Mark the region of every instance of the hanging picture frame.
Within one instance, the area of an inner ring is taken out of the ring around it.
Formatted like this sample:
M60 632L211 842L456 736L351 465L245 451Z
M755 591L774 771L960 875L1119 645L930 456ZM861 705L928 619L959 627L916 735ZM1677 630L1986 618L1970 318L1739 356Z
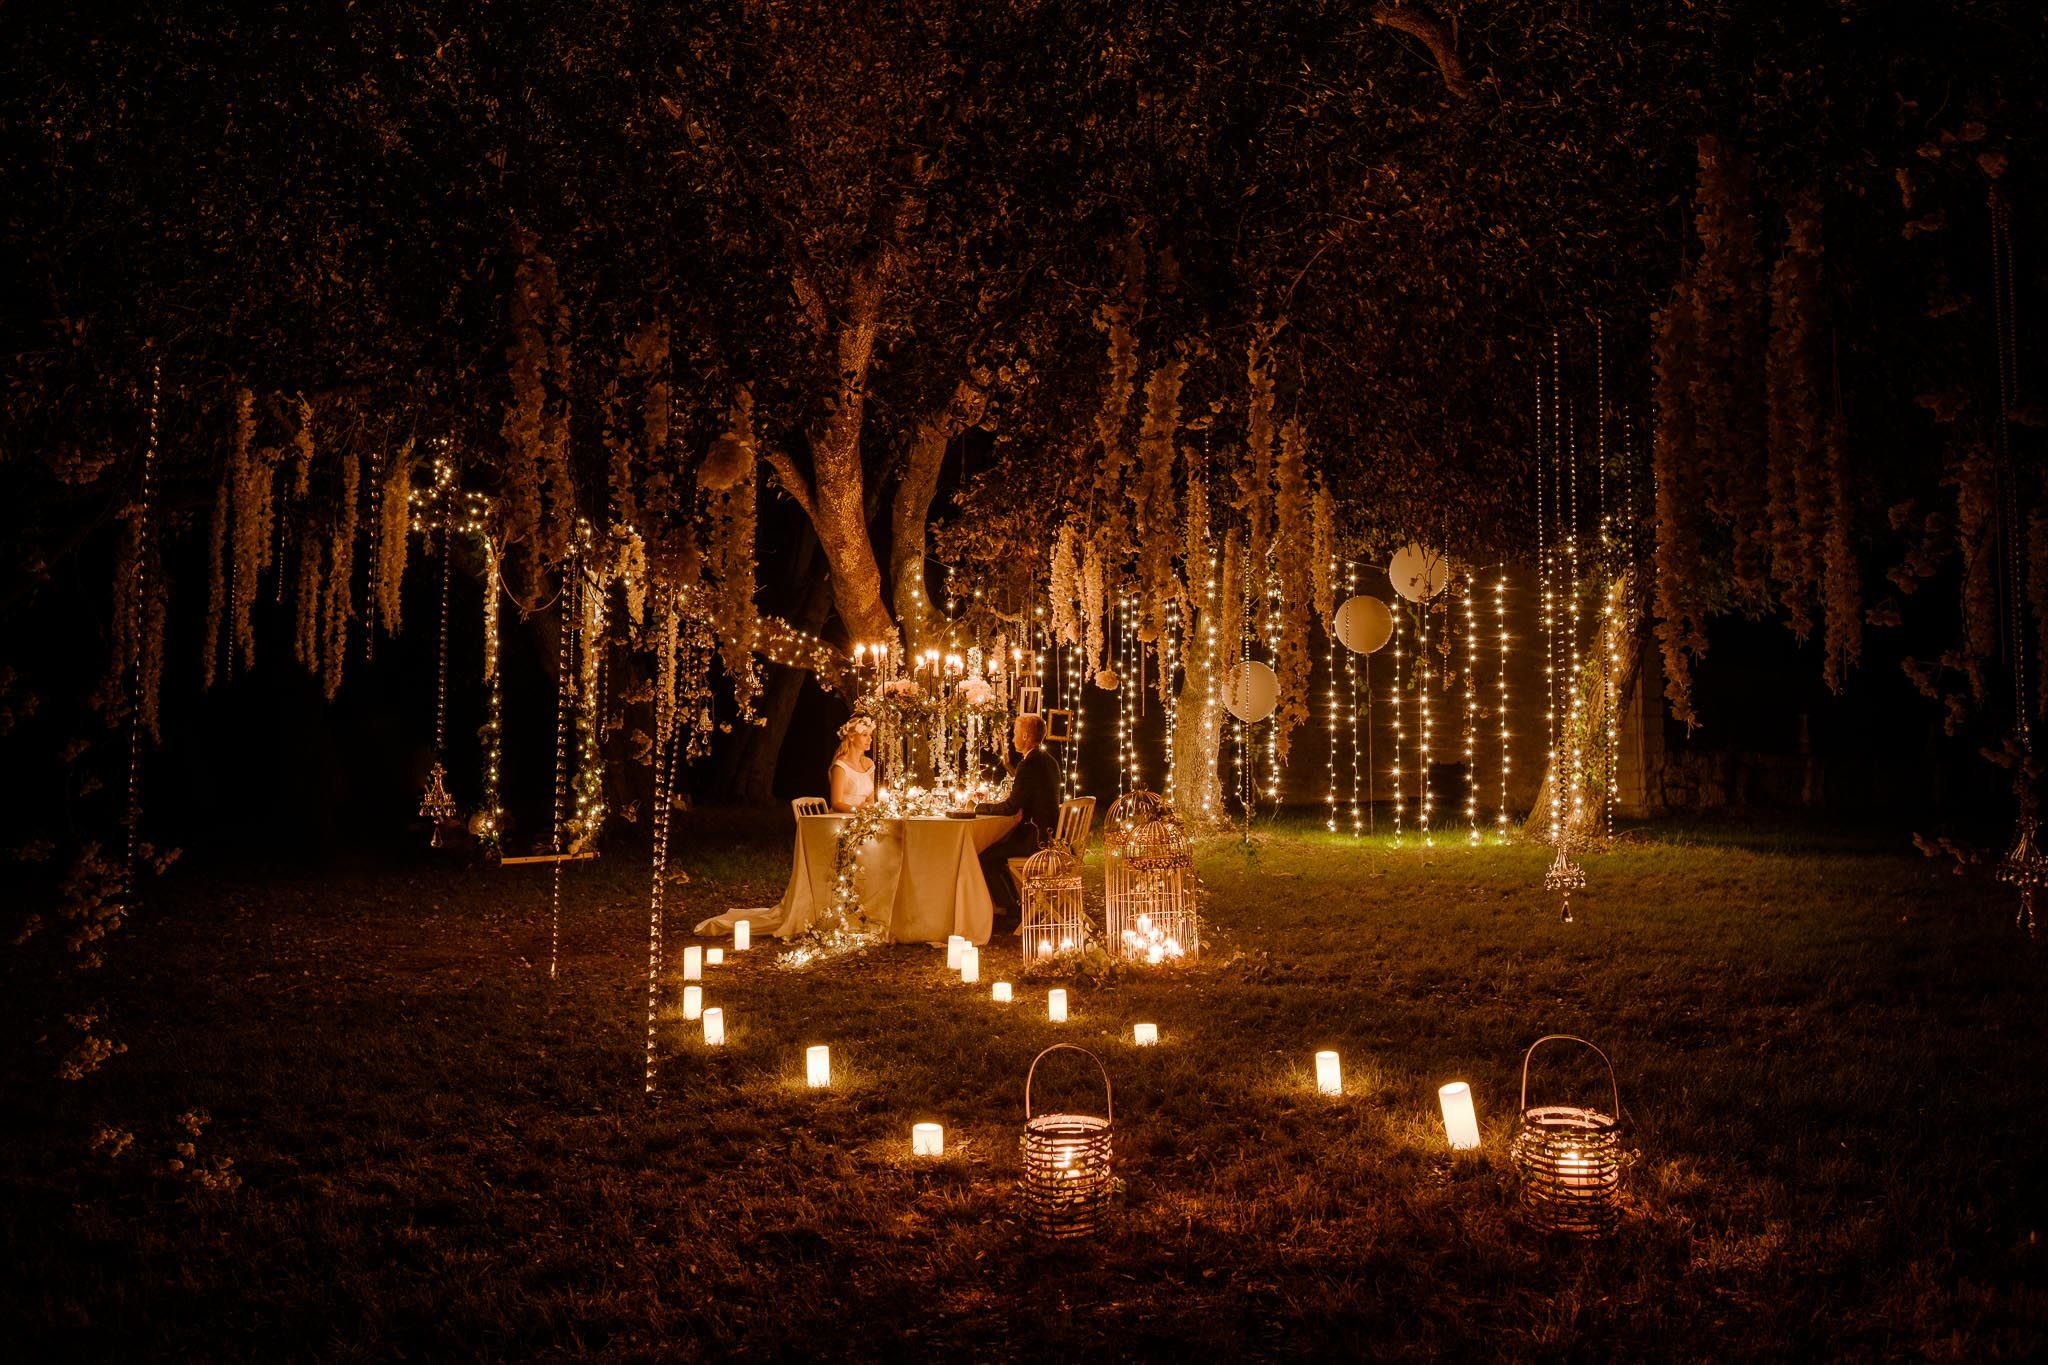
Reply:
M1038 714L1042 706L1042 690L1040 686L1033 684L1020 687L1018 696L1017 715Z
M1071 739L1071 711L1060 708L1053 708L1045 711L1046 731L1045 737L1048 741L1065 743Z

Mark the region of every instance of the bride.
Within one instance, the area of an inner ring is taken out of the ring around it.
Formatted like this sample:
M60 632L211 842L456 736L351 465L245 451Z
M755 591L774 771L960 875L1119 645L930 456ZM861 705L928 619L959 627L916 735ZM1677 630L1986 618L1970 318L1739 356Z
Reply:
M875 800L876 790L875 765L868 752L874 733L874 724L868 717L857 716L841 727L839 744L831 763L828 776L831 810L840 813L849 813L871 804Z

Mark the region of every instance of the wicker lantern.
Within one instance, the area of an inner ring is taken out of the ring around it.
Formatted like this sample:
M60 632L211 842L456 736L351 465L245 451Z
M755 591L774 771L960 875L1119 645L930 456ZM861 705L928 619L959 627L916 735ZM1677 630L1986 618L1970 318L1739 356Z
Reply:
M1153 792L1131 791L1111 805L1104 827L1106 929L1112 951L1125 959L1155 964L1198 956L1199 945L1191 845L1182 824L1169 803Z
M1090 1236L1096 1231L1113 1190L1111 1139L1113 1105L1108 1074L1094 1054L1068 1044L1056 1044L1037 1055L1026 1077L1026 1126L1022 1139L1022 1168L1020 1183L1026 1221L1037 1231L1057 1239ZM1096 1064L1106 1087L1104 1116L1058 1113L1033 1115L1030 1089L1037 1065L1052 1052L1064 1049L1080 1052Z
M1024 864L1020 925L1024 960L1027 964L1059 951L1070 951L1086 944L1089 928L1079 861L1069 849L1059 845L1050 845L1029 857Z
M1624 1128L1613 1067L1602 1051L1586 1040L1566 1035L1548 1035L1534 1042L1525 1054L1519 1126L1511 1148L1522 1185L1523 1201L1537 1227L1545 1230L1598 1237L1611 1229L1617 1215L1622 1167L1626 1160L1621 1143ZM1576 1042L1595 1052L1609 1071L1612 1113L1569 1105L1528 1106L1528 1065L1538 1047L1552 1041Z

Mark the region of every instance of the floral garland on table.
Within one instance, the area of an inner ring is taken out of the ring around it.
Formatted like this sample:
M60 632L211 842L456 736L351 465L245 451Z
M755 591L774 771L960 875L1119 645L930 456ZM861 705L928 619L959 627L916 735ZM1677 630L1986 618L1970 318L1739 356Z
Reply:
M777 959L778 965L788 969L800 969L826 959L864 950L882 941L881 927L869 922L856 890L857 859L860 849L880 834L883 823L900 815L902 809L893 803L885 806L878 800L848 815L835 836L832 902L825 912L815 918L811 928Z

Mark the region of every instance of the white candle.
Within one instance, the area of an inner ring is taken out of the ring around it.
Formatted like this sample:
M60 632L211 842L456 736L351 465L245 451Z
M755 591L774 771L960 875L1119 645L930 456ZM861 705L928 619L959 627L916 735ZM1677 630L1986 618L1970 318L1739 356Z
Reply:
M712 1007L703 1011L702 1021L705 1045L720 1046L725 1042L724 1018L722 1008Z
M994 1002L1007 1004L1012 1002L1013 996L1011 983L1004 981L999 981L993 984L992 997Z
M806 1057L807 1083L812 1088L830 1087L831 1082L830 1054L828 1045L814 1045L807 1048Z
M686 1021L695 1021L700 1019L703 1013L702 994L702 987L694 984L685 986L683 998L683 1013Z
M684 949L683 964L683 980L688 981L702 980L704 949L699 946L689 946Z
M1134 1027L1134 1044L1138 1046L1152 1046L1158 1043L1158 1032L1157 1025L1153 1023L1136 1023Z
M1340 1056L1336 1051L1324 1050L1315 1054L1318 1093L1326 1095L1342 1095L1342 1086Z
M979 952L976 946L969 944L962 949L960 971L960 979L965 984L976 984L979 980Z
M961 935L949 935L947 942L947 966L949 970L960 970L963 950L968 944L967 940Z
M1050 990L1048 998L1048 1017L1050 1021L1061 1022L1067 1020L1067 990L1057 988Z
M705 950L705 962L707 966L723 965L725 953L723 947L712 947Z
M1453 1150L1475 1150L1482 1144L1469 1084L1461 1081L1446 1084L1439 1088L1439 1096L1448 1142Z
M912 1131L912 1151L914 1156L943 1156L944 1148L943 1128L939 1123L914 1123Z
M733 933L733 948L735 952L748 951L751 945L751 924L749 920L742 919L735 922Z

